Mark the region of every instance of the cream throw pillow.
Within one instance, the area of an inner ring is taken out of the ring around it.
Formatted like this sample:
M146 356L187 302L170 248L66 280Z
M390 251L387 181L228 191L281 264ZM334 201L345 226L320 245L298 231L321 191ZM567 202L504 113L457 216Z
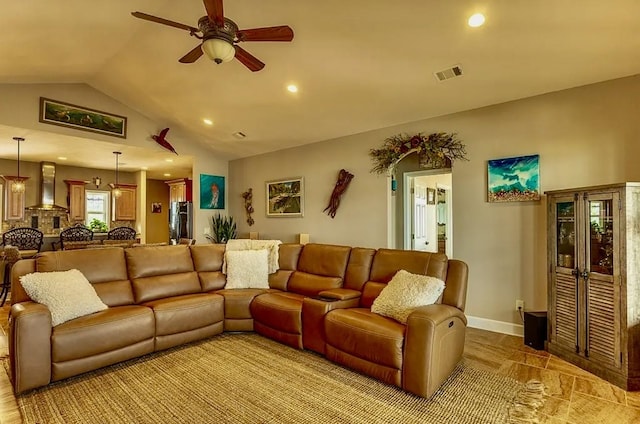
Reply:
M25 291L33 301L46 305L50 310L52 318L52 326L56 326L69 320L109 308L100 299L92 285L78 269L72 269L67 271L57 272L35 272L20 277L20 281Z
M434 277L422 275L412 274L404 270L399 270L388 284L374 301L371 308L372 312L392 318L406 325L408 317L414 309L418 307L435 303L442 293L445 287L445 283L441 280Z
M269 289L268 276L268 254L267 250L240 250L238 251L227 251L225 254L225 261L227 265L226 274L226 289L244 288L262 288Z

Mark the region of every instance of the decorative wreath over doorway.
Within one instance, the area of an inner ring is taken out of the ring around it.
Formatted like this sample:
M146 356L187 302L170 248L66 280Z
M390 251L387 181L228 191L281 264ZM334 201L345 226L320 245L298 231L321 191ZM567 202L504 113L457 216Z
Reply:
M454 160L467 160L465 146L457 137L456 133L450 133L438 132L426 136L421 133L412 136L407 134L400 134L387 138L384 142L382 147L378 149L371 149L369 153L374 163L371 172L379 174L387 173L394 167L396 163L410 152L415 151L418 155L421 166L427 168L448 168Z

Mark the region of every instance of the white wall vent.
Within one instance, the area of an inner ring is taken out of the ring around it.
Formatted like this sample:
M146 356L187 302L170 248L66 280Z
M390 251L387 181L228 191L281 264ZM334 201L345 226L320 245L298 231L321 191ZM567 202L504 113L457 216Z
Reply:
M239 131L232 134L233 136L239 139L243 139L246 138L246 134L240 131Z
M463 75L463 71L460 65L454 65L453 67L440 71L434 73L437 80L441 82L453 78L458 77Z

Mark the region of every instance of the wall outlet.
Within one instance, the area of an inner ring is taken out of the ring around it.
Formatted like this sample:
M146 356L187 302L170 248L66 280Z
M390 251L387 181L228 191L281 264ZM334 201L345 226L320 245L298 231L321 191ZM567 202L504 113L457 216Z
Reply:
M203 230L204 235L210 235L210 227L206 226L208 227L204 227L204 232Z
M516 311L523 311L524 309L524 301L522 300L516 300Z

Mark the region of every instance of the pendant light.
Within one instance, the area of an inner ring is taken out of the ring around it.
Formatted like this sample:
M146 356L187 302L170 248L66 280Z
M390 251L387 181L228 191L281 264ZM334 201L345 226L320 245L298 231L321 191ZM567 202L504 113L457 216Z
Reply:
M118 198L120 197L122 193L119 187L119 157L122 153L118 151L114 151L113 154L114 154L116 158L115 177L115 184L112 193L114 197Z
M17 156L17 177L12 181L11 186L11 191L15 193L21 193L25 191L25 185L24 181L20 176L20 142L26 140L21 137L12 137L17 143L18 147Z

